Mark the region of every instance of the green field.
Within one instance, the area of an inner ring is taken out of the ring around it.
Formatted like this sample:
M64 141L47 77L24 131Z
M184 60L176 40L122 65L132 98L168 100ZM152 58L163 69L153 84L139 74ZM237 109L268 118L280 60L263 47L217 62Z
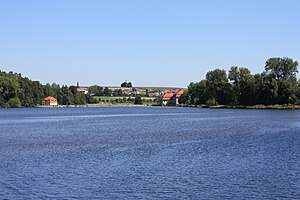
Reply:
M96 97L99 101L99 99L104 100L113 100L126 98L126 99L130 98L134 100L135 98L136 97L132 97L116 96L94 96L95 99ZM156 98L154 97L142 97L142 100L153 100Z
M186 89L188 88L176 87L154 87L156 86L152 87L141 87L135 86L137 87L131 87L137 89L142 89L157 90L175 90L182 89ZM117 86L102 86L103 88L105 87L117 89L123 89L123 87Z
M99 103L99 105L120 105L124 106L128 105L134 105L134 101L135 97L131 97L117 96L94 96L94 98L98 99ZM153 101L157 98L153 97L142 97L143 105L150 105L157 104L157 102Z

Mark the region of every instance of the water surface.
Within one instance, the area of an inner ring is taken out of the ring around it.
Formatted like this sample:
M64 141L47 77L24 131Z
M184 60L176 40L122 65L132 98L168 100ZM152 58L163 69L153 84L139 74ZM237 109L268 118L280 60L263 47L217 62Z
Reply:
M231 110L147 107L102 107L98 108L54 108L22 109L0 109L0 199L165 199L300 199L300 111L286 110Z

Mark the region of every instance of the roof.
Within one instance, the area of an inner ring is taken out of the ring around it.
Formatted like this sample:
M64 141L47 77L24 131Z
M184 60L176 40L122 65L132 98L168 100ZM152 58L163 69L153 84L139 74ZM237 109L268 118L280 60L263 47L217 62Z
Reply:
M174 95L174 93L166 93L165 95L164 93L163 100L164 101L169 101Z
M184 94L185 90L179 90L176 94L177 99L179 97L183 94Z
M57 99L53 97L49 96L44 98L43 97L42 102L53 102L57 101Z

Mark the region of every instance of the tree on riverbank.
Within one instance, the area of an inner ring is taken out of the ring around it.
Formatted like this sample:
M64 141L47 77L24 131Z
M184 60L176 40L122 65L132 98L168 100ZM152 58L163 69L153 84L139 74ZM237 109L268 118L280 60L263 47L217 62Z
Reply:
M75 86L69 86L71 87L64 86L60 86L55 83L51 85L49 84L43 85L38 81L33 81L19 74L11 72L8 73L0 71L0 107L6 108L9 107L34 107L41 103L41 99L47 96L52 96L58 99L59 104L64 105L82 105L88 103L97 103L97 100L92 97L88 94L77 93L77 90Z
M266 105L283 104L295 104L300 105L300 81L296 78L298 62L290 58L271 58L266 61L265 69L262 73L253 75L248 68L242 67L232 66L229 71L228 76L225 70L217 69L207 72L206 79L199 82L189 84L187 92L180 98L180 102L189 105L198 105L202 104L213 105L246 105L244 106L260 104Z
M137 95L134 100L134 104L137 105L142 105L143 103L142 99L140 95Z

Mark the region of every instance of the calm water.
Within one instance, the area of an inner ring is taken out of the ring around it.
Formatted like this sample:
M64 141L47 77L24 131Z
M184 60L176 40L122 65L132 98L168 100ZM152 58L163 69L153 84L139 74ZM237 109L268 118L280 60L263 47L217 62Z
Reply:
M300 199L300 111L242 110L220 110L177 108L139 107L105 107L99 108L0 109L0 199L165 199Z

